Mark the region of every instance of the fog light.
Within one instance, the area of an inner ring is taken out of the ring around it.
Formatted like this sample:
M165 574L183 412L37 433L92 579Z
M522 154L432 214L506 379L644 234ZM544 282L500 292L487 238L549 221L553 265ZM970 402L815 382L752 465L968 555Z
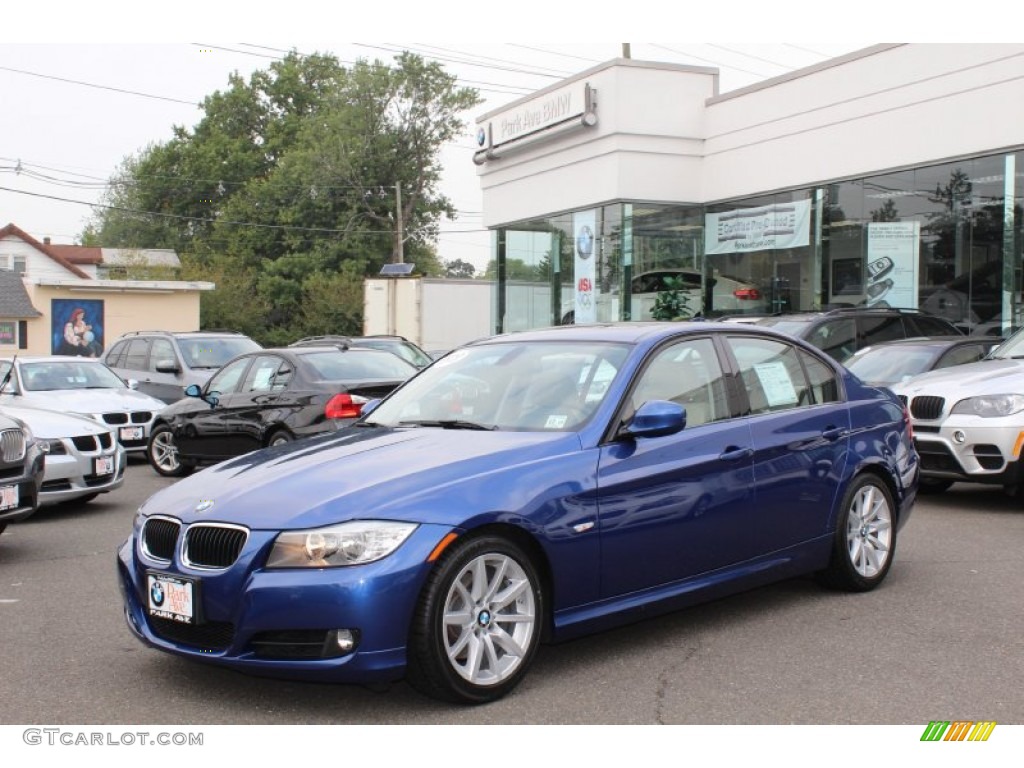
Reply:
M333 632L334 636L334 640L338 649L344 653L349 653L353 651L357 644L357 632L347 629L338 629Z
M952 437L954 442L961 444L965 443L966 439L966 436L964 432L960 430L953 431Z

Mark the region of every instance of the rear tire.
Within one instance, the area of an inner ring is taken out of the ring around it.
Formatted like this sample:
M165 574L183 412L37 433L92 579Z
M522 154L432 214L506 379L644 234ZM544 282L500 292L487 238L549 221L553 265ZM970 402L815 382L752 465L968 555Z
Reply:
M282 445L291 442L295 439L293 435L285 429L281 428L274 432L269 438L267 442L267 447L272 447Z
M896 513L892 496L883 479L869 473L860 475L852 481L844 497L837 521L831 558L828 567L818 574L819 581L830 588L846 591L862 592L874 589L884 580L892 563L896 542Z
M408 647L408 682L429 697L461 704L480 704L496 700L509 693L525 676L539 646L546 604L538 571L527 554L517 545L503 536L487 535L455 542L444 554L428 578L413 618Z

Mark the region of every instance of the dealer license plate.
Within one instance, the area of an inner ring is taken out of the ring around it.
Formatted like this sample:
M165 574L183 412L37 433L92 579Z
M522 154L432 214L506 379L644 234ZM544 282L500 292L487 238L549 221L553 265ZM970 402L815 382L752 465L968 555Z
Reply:
M105 475L112 474L114 470L114 464L113 457L108 456L106 457L99 457L95 459L95 465L94 474L99 475Z
M141 440L143 437L143 427L122 427L119 431L119 439L122 441Z
M195 623L195 604L196 584L195 580L159 573L147 573L149 615L189 624Z
M0 490L0 510L5 510L17 507L19 504L19 488L16 484L12 486L3 486Z

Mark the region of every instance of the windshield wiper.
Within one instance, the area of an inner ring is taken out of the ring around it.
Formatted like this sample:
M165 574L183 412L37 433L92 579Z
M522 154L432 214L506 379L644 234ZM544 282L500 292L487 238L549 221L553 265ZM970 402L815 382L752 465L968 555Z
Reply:
M399 422L399 426L411 426L440 427L446 429L459 429L474 430L493 431L497 429L497 426L489 426L470 421L453 419L449 420L408 420Z

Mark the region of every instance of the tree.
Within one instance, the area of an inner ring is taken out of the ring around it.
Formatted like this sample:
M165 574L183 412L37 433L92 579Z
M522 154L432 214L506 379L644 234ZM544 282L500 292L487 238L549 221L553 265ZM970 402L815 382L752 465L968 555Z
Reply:
M314 332L342 332L340 327L324 327L326 317L351 330L362 330L362 276L377 274L383 264L402 256L424 274L443 274L434 246L442 216L455 217L454 206L438 190L441 173L438 150L464 128L462 115L481 101L475 90L462 88L441 67L409 54L398 55L394 66L360 61L346 69L333 56L289 54L247 80L232 74L227 87L204 98L202 120L192 129L174 125L171 140L148 146L123 161L111 180L110 190L81 235L81 242L109 247L172 248L178 252L191 279L213 280L219 288L202 296L202 325L235 327L262 341L281 340ZM398 233L397 189L401 190L402 239ZM332 312L324 304L332 300L345 303Z
M472 264L461 259L456 259L444 262L444 276L448 278L472 279L475 275L475 268Z

